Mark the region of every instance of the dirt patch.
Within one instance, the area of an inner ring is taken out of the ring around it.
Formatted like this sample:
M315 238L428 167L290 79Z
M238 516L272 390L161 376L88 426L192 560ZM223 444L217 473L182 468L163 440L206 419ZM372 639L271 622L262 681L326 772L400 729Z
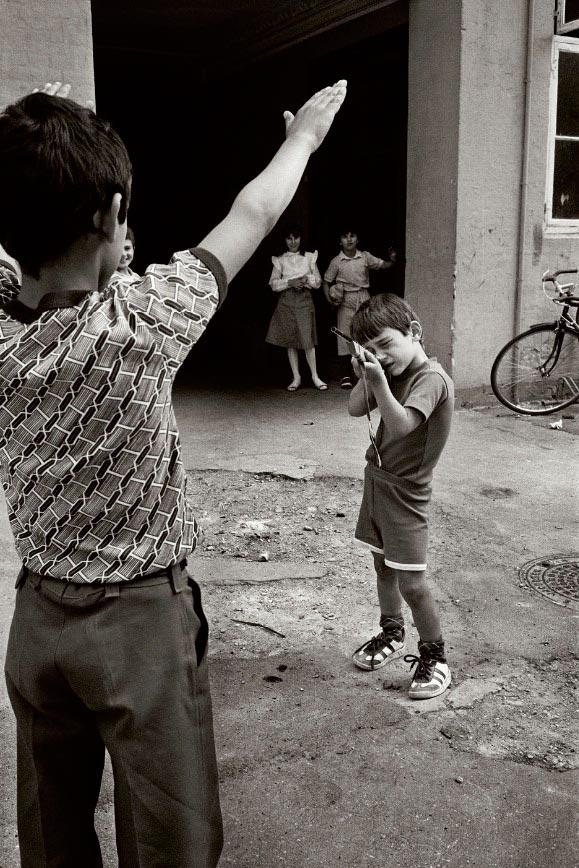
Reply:
M362 494L362 481L339 478L293 479L268 473L256 474L221 471L207 471L190 475L189 498L203 530L202 554L209 557L236 558L260 561L266 554L269 561L292 560L324 561L338 565L350 560L354 529Z
M438 715L443 736L454 750L560 771L579 768L579 739L576 722L579 705L579 677L575 655L548 656L548 640L537 643L537 659L511 658L498 645L488 657L470 645L480 630L479 588L455 581L473 542L501 589L504 536L493 534L491 525L456 509L433 503L430 547L434 564L430 572L432 583L443 582L437 596L449 636L459 636L456 652L450 642L454 683L447 695L414 709L407 697L408 665L401 660L368 678L351 666L350 654L377 626L379 615L371 555L352 541L362 490L362 481L343 478L291 479L274 475L208 470L190 475L190 498L205 531L199 555L215 561L225 578L205 584L203 594L211 625L211 654L216 662L278 658L307 670L314 686L323 680L323 671L312 664L313 655L326 654L354 695L378 690L388 706L412 714ZM324 578L278 579L262 584L228 583L228 569L239 577L242 562L260 562L266 555L267 561L257 566L264 569L290 561L324 565ZM286 675L280 667L260 674L259 683L275 688ZM532 605L523 597L515 601L533 622ZM408 652L412 653L417 640L416 629L409 623ZM493 488L490 496L508 498L516 493L510 489ZM521 593L514 569L508 598ZM484 600L492 592L487 581ZM460 588L460 600L451 591Z
M579 675L576 656L565 660L553 659L542 662L525 661L524 669L503 667L493 671L493 678L502 683L504 688L476 705L476 714L469 715L460 711L453 721L444 725L441 731L455 749L494 758L505 759L558 771L565 771L579 768L579 735L576 721L579 710Z

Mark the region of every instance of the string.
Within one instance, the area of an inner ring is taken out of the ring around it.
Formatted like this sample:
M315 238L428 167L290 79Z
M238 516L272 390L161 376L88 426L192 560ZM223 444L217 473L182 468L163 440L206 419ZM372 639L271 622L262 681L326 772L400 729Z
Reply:
M370 405L365 362L359 359L359 363L362 370L362 379L366 405L366 414L368 422L369 436L376 455L377 466L381 468L382 464L380 455L376 440L375 433L372 425Z

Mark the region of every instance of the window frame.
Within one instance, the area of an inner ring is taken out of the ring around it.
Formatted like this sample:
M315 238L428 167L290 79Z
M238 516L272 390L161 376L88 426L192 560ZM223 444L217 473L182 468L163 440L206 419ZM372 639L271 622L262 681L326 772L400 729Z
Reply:
M566 36L554 36L553 41L551 63L551 72L549 94L548 154L547 163L547 178L545 208L545 231L551 235L579 235L579 217L572 219L557 218L553 217L553 193L554 181L556 130L558 102L558 86L559 54L563 51L579 54L579 39ZM579 136L568 138L579 143Z
M557 0L556 19L557 24L556 29L557 34L564 34L578 30L579 30L579 18L566 22L565 21L565 12L566 0Z

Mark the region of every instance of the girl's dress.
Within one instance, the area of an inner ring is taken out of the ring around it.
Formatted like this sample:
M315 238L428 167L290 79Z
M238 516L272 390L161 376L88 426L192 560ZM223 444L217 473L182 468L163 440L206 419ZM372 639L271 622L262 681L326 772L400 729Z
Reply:
M265 342L285 348L304 349L313 348L317 343L314 303L310 291L321 286L321 276L317 267L318 252L294 253L288 251L279 257L272 257L273 269L269 284L274 292L279 292L278 302L272 317ZM301 289L294 287L288 287L288 280L305 274L308 288Z

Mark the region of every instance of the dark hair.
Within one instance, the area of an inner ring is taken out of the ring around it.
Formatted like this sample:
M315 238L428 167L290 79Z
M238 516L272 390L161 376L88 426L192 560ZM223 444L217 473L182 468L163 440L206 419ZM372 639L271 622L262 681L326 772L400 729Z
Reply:
M131 227L127 227L126 238L126 240L128 240L132 242L133 246L134 247L136 243L135 240L135 236L134 232Z
M95 231L93 216L97 210L108 208L115 193L123 195L119 220L124 223L129 205L132 168L124 143L110 125L91 111L70 100L41 93L34 93L7 107L0 117L0 189L2 193L2 206L0 210L0 243L20 264L25 273L38 277L42 265L64 254L78 238Z
M346 223L341 226L340 233L340 238L350 233L358 236L358 232L355 226L350 224Z
M294 222L286 224L283 228L283 235L284 241L291 235L300 238L300 252L302 252L304 248L304 237L303 233L302 228L299 224Z
M384 293L372 297L364 302L356 312L352 321L351 332L354 340L363 344L375 339L384 328L395 328L404 334L408 334L411 330L411 323L419 319L408 303L398 296L390 293Z

